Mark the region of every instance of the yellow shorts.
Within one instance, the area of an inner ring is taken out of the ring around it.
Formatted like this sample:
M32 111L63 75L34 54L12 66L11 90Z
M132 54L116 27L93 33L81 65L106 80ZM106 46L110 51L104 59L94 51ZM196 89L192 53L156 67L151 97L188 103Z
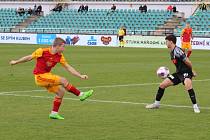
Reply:
M60 76L54 75L51 73L43 73L45 74L41 74L35 75L35 82L38 86L45 87L49 92L53 92L56 93L58 91L59 87L61 84L60 80L61 78Z
M192 49L191 44L190 42L182 42L182 49Z

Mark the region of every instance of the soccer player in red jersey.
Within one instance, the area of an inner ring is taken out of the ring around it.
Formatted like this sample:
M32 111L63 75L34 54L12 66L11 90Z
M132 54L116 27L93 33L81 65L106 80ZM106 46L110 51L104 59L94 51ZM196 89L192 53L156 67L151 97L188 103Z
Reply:
M184 51L185 53L187 48L187 57L189 58L192 52L191 40L192 38L192 28L190 27L190 23L188 23L190 22L186 23L186 27L182 30L181 37L181 42L182 48Z
M9 64L14 65L25 62L30 61L33 59L36 59L36 65L34 69L33 73L35 77L35 83L39 86L44 87L50 92L55 93L55 97L53 102L53 106L50 116L49 114L49 118L54 119L63 119L65 118L58 114L58 111L62 101L65 91L71 92L77 96L79 96L81 101L83 101L92 95L93 91L94 90L85 91L87 92L82 92L75 87L71 84L70 84L66 78L55 75L50 72L53 67L58 63L62 64L62 65L69 73L82 79L88 79L88 75L83 75L81 74L70 65L69 65L65 59L63 54L62 53L65 49L65 41L61 38L55 38L55 39L52 46L48 48L40 48L35 51L30 55L28 55L16 60L11 60Z

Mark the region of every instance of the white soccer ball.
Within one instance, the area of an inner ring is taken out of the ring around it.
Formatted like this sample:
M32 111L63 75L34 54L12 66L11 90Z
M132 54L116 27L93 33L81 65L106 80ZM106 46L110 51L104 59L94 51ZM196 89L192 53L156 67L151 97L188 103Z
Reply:
M168 76L170 72L168 68L164 66L162 66L158 68L156 72L158 77L160 77L162 79L168 78L166 77Z

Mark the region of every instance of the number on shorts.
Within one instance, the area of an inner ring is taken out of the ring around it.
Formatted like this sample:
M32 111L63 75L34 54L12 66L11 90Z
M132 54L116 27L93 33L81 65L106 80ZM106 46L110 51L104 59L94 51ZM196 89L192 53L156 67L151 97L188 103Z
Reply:
M170 77L172 79L174 79L174 76L172 75L167 76Z
M184 78L188 77L188 73L185 73L183 74Z

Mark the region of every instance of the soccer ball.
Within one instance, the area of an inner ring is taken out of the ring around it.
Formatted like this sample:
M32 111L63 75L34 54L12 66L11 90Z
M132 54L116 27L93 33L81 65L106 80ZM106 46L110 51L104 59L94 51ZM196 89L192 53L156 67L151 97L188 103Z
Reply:
M162 79L168 78L167 77L169 74L170 73L168 68L164 66L162 66L158 68L156 72L158 77L160 77Z

